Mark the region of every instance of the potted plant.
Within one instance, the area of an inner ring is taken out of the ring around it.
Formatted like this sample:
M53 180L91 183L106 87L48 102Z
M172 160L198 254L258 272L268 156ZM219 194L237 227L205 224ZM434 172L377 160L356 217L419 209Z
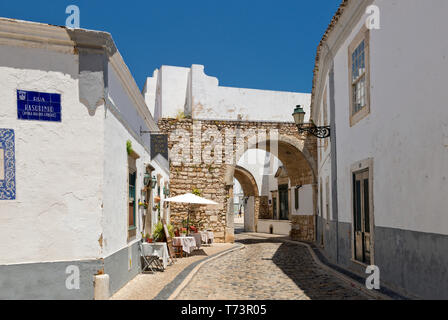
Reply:
M165 242L166 240L166 238L162 222L160 221L155 225L153 233L153 240L157 242ZM174 231L173 226L168 224L167 226L170 237L174 237Z

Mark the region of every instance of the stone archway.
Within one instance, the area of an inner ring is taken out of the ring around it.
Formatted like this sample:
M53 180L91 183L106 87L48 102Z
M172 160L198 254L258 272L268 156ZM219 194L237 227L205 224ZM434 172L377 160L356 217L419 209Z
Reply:
M242 167L237 165L234 171L234 178L238 180L242 188L245 199L244 204L245 208L244 221L244 230L247 232L257 232L257 223L259 214L260 202L260 195L258 186L256 181L251 172L246 169Z
M317 191L316 187L317 147L316 138L307 134L299 134L294 123L274 122L227 121L221 120L163 119L159 121L159 130L169 135L168 144L170 155L170 181L172 196L192 191L192 189L199 189L205 197L221 204L215 209L200 209L197 213L197 220L207 228L215 231L215 241L220 242L233 242L234 236L233 213L233 181L235 174L239 157L246 151L250 149L262 149L274 154L284 165L290 176L291 185L313 185L313 211L306 218L305 224L314 229L314 217L316 213ZM183 207L172 205L171 210L171 223L176 226L180 224L186 215ZM264 131L266 135L262 135L254 141L247 135L241 140L240 132L246 133ZM204 152L219 158L223 161L208 162L204 159ZM233 160L228 163L227 158L229 148L232 153ZM181 161L173 161L179 154Z
M317 163L313 154L314 148L308 148L310 141L308 138L304 139L298 139L293 135L280 134L274 137L267 136L266 139L259 140L255 143L247 143L244 150L245 151L252 149L260 149L274 154L284 165L288 173L291 185L305 185L309 184L313 185L313 198L312 200L314 209L313 216L291 216L292 227L291 236L296 239L300 240L313 241L315 236L315 219L317 204ZM233 185L233 177L238 174L238 165L227 165L225 171L225 180L228 187ZM227 233L233 235L233 223L231 217L231 211L227 213L228 220L227 229ZM260 196L258 198L255 227L252 231L257 231L257 226L260 209ZM310 139L315 142L315 138Z

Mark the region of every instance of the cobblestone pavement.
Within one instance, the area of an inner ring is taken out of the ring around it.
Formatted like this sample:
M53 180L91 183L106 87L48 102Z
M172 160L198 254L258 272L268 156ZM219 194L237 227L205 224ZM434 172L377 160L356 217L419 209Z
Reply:
M176 298L180 300L289 300L372 299L371 297L329 273L317 265L306 247L291 243L286 243L274 238L264 239L243 233L236 235L236 241L244 244L246 248L228 254L204 265Z

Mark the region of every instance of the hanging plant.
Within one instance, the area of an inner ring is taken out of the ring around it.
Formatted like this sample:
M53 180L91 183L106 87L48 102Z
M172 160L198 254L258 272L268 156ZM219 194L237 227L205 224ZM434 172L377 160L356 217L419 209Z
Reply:
M127 154L130 155L132 154L133 150L132 146L132 142L129 140L127 140L126 144Z

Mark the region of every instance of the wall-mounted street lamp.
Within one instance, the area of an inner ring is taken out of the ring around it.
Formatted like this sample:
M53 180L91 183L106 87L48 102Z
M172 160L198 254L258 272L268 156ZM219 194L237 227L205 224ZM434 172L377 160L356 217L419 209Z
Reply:
M153 176L151 181L151 185L150 185L152 189L156 189L155 188L157 184L157 180L155 176Z
M150 173L145 173L144 178L144 185L147 186L148 186L149 182L151 178L151 177Z
M300 105L297 105L292 116L294 117L294 121L297 127L300 134L307 132L313 135L318 138L322 138L321 139L330 137L330 126L317 126L313 123L304 123L304 118L306 113Z
M157 183L157 180L155 176L152 176L152 179L150 173L145 173L144 177L144 181L143 181L145 186L148 186L150 182L150 186L153 190L154 189Z
M169 185L163 187L163 194L166 196L164 197L168 197L170 193L170 191L168 186Z

